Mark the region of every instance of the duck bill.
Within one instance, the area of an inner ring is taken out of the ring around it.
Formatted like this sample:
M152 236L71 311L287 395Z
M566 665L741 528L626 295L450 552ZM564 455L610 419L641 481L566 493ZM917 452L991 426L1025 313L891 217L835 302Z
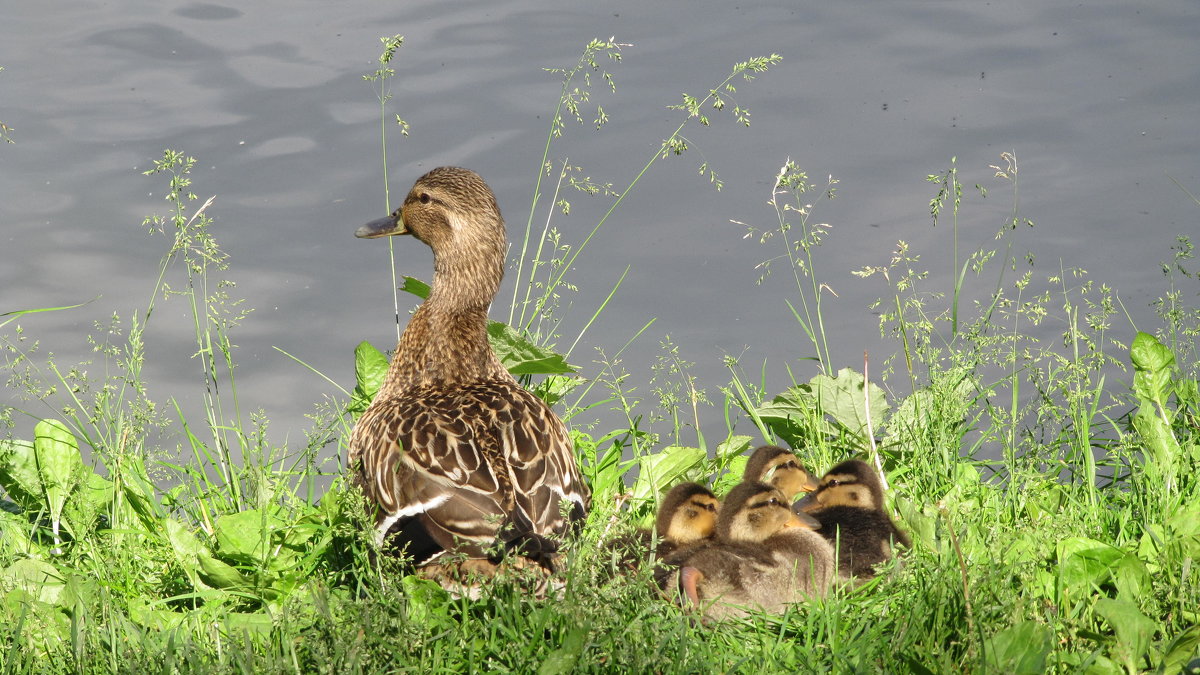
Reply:
M810 474L806 473L802 489L803 492L810 493L818 489L820 485L818 480Z
M819 530L821 526L820 522L812 516L806 513L795 513L785 526L785 528L794 528L814 530Z
M820 508L820 504L816 498L815 493L811 492L793 505L793 511L797 513L806 513L811 512Z
M411 233L404 222L401 214L398 210L395 214L368 222L357 229L354 235L359 238L378 238L397 235L406 235Z

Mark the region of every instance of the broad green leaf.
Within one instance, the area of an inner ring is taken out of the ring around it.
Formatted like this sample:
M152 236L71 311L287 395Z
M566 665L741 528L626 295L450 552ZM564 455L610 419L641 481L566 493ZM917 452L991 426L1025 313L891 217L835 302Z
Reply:
M36 512L46 507L42 490L33 443L25 440L15 439L11 440L0 440L0 484L6 492L23 510Z
M167 539L181 564L187 567L194 568L198 563L198 556L208 554L208 549L196 536L192 529L175 518L165 518L162 524Z
M864 391L865 377L849 368L842 368L835 379L821 373L810 380L812 390L817 397L821 410L852 434L865 439L867 435L867 412ZM878 385L870 384L868 388L870 421L876 433L883 428L888 410L888 406L885 393Z
M355 349L355 368L356 384L348 410L356 420L363 413L376 395L383 382L389 366L389 362L387 356L368 342L363 340Z
M1047 626L1031 621L1023 621L1000 631L986 641L985 654L989 668L989 672L1004 673L1011 675L1039 675L1046 670L1046 661L1054 646L1054 631Z
M132 508L145 529L152 532L156 532L160 522L167 516L156 496L156 490L148 475L142 457L128 456L122 459L121 479L120 484L126 503Z
M1089 597L1102 585L1110 580L1114 567L1127 555L1124 551L1104 543L1083 537L1075 537L1061 540L1057 543L1058 577L1058 589L1061 603L1067 606L1084 598Z
M815 398L807 385L792 386L773 398L771 402L756 409L755 413L771 431L791 447L805 447L809 441L819 430L823 432L822 423Z
M1158 623L1142 614L1137 605L1129 601L1106 598L1101 598L1096 601L1095 611L1107 621L1116 634L1116 646L1112 652L1126 668L1127 672L1141 671L1141 660L1149 649L1150 641L1158 628Z
M430 285L425 282L410 276L404 276L400 290L411 294L423 300L428 298L430 290Z
M1194 625L1175 636L1164 650L1164 654L1158 666L1158 673L1183 673L1185 665L1195 658L1200 648L1200 626Z
M74 599L66 597L65 575L51 563L33 558L25 558L15 562L0 572L0 578L6 586L22 589L30 594L33 599L53 605L65 605Z
M1162 407L1170 394L1171 386L1171 371L1175 363L1175 358L1172 352L1152 335L1139 331L1130 346L1130 357L1135 369L1134 390L1139 399L1153 401Z
M561 646L549 653L538 669L538 675L564 675L574 672L576 664L583 651L586 640L587 632L585 628L577 626L569 631L564 638Z
M656 506L659 496L671 487L687 472L704 461L707 457L706 451L698 448L677 446L670 446L659 452L639 458L639 475L633 487L632 502L637 506L653 499Z
M529 375L558 375L576 372L577 369L566 362L563 356L547 349L539 347L523 337L505 323L490 320L487 331L493 349L502 363L514 376Z
M100 512L107 508L111 502L115 493L115 488L112 482L85 468L82 481L77 485L65 507L62 514L62 524L74 539L79 539L94 525Z
M257 510L249 510L223 516L217 519L214 525L214 532L217 543L217 550L222 556L244 563L263 563L271 544L271 535L283 525L282 521L276 516Z
M200 567L200 577L207 584L215 588L225 589L247 586L246 580L238 570L224 562L203 553L197 557Z
M1133 418L1133 425L1145 444L1159 476L1174 477L1178 458L1182 455L1182 451L1170 427L1159 414L1154 403L1144 400Z
M83 471L83 464L75 437L63 422L56 420L48 419L39 421L34 430L34 450L46 503L52 519L51 525L56 545L60 544L60 525L63 508L69 495Z

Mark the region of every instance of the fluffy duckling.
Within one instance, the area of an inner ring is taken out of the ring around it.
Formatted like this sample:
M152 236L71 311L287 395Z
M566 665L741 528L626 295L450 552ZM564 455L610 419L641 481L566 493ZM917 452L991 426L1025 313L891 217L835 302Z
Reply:
M867 463L860 460L848 460L835 466L823 476L817 489L795 505L796 511L810 514L821 523L820 533L837 547L839 572L843 578L869 578L874 576L874 566L893 557L893 544L911 547L911 542L905 533L897 528L884 508L882 486L876 473Z
M820 526L813 518L792 512L788 502L777 488L761 481L740 484L727 496L718 516L716 541L667 559L682 565L674 579L687 602L701 609L707 617L716 619L745 616L749 608L780 614L790 604L826 594L834 578L836 568L831 547L825 539L811 529Z
M716 530L718 510L721 504L710 489L694 482L685 482L674 486L664 498L656 518L655 530L659 540L656 552L657 558L662 559L678 551L702 544L712 538Z
M790 503L803 492L811 492L819 487L816 478L803 466L795 453L782 447L769 445L757 448L748 459L743 476L743 482L751 482L758 481L770 484L779 489Z
M494 194L480 176L466 169L441 166L420 177L394 214L361 226L355 235L364 239L409 234L432 248L435 273L428 298L413 314L400 340L378 394L356 424L350 438L348 464L374 509L377 541L388 549L406 552L418 566L465 560L467 570L489 570L501 551L516 553L546 569L552 569L559 538L585 517L589 499L565 425L542 400L520 386L494 353L487 338L488 309L501 283L507 244L504 224Z
M610 548L617 552L617 566L627 573L634 573L648 561L656 565L655 577L660 583L671 571L661 565L663 559L680 551L703 544L711 540L715 531L717 514L720 504L713 492L706 487L694 482L676 484L664 497L657 514L654 530L639 528L631 534L619 537L610 544ZM657 546L653 542L657 536Z

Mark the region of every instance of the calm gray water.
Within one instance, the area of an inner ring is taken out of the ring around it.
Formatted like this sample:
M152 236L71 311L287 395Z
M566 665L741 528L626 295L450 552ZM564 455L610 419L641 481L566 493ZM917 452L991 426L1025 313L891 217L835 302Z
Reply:
M777 273L759 287L757 263L782 251L746 240L742 222L770 228L775 214L766 204L775 172L790 156L817 181L830 174L840 180L838 200L818 204L814 219L832 225L818 259L820 277L833 289L825 308L835 368L860 367L864 348L880 360L897 346L878 339L877 316L866 306L887 290L878 278L859 280L849 270L885 263L901 238L913 244L935 290L950 286L949 219L932 228L927 205L936 190L923 179L956 161L969 196L960 226L964 252L989 242L1011 210L1011 191L991 176L1002 151L1015 151L1020 162L1020 212L1038 225L1018 232L1013 254L1034 251L1036 279L1076 266L1115 288L1140 328L1157 325L1147 304L1165 289L1159 266L1177 234L1199 234L1200 209L1171 180L1200 193L1200 7L1192 0L1146 3L972 2L802 3L490 2L92 3L70 1L8 6L0 16L0 120L14 128L14 145L0 144L0 311L94 301L83 309L24 318L20 323L62 365L93 357L84 338L95 322L145 306L167 240L139 227L146 214L166 211L164 179L140 175L169 146L198 157L193 189L203 199L214 194L215 234L231 257L235 293L256 310L235 333L243 408L266 410L276 443L300 444L308 412L335 388L272 349L285 348L348 388L353 385L352 349L363 338L387 349L395 340L386 244L353 238L357 225L385 213L376 93L360 76L375 69L381 35L403 34L388 110L412 123L411 138L391 132L392 199L400 199L416 176L437 165L454 164L477 169L494 187L515 239L524 225L560 80L541 69L572 65L589 38L615 36L624 46L613 96L597 82L592 95L612 116L602 132L570 125L551 157L584 166L584 174L624 188L681 118L666 106L716 85L737 61L776 52L785 60L730 97L753 112L749 129L714 111L712 127L685 129L693 149L656 164L578 260L563 317L567 345L628 264L630 273L614 301L571 356L587 377L597 374L595 346L613 353L652 317L658 320L623 357L638 396L649 399L650 368L667 333L714 400L729 377L721 358L735 354L752 374L766 361L772 390L786 385L785 363L804 379L816 373L810 350L784 302L797 297L788 275ZM193 411L202 391L185 306L178 299L159 306L148 338L150 394L162 401L175 396ZM576 194L571 215L553 217L567 241L578 243L610 202ZM413 240L398 240L399 273L429 278L429 250ZM709 440L724 436L720 408L702 408ZM706 159L726 183L719 194L695 170ZM1112 335L1126 343L1135 329L1122 320ZM507 316L507 289L494 306L493 317ZM995 282L990 272L975 287L979 296ZM969 187L977 182L991 190L985 201Z

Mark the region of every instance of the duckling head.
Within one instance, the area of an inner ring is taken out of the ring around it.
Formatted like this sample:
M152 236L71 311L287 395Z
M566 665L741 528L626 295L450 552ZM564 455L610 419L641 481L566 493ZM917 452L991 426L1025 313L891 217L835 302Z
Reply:
M790 503L779 489L769 484L760 482L745 482L734 488L727 496L718 516L717 525L717 537L724 542L759 543L784 530L792 528L820 529L820 524L811 515L794 513L790 507Z
M778 446L761 446L754 451L747 462L742 481L758 481L768 483L779 489L787 500L793 500L802 492L811 492L818 488L818 482L800 462L795 453Z
M676 485L667 493L659 510L656 522L656 532L661 540L679 544L691 544L711 537L716 527L717 513L720 503L710 489L696 483L690 482Z
M862 460L849 460L834 467L822 477L817 489L798 503L797 508L806 513L833 506L847 506L875 510L883 509L882 487L878 478L873 469Z

